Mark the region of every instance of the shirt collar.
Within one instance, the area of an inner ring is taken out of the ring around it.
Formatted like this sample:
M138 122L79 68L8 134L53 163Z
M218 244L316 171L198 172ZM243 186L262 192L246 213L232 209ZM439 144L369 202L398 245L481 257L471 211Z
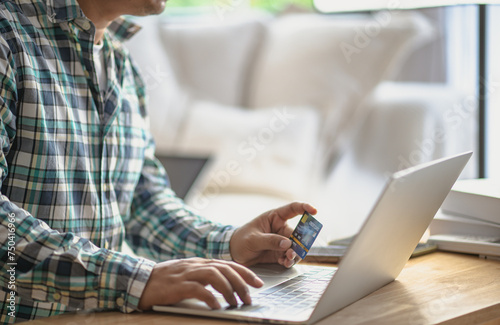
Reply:
M77 1L78 0L47 0L47 11L49 20L55 23L59 23L73 20L77 18L84 17L84 15Z
M49 19L54 23L59 23L73 20L79 18L86 17L78 4L77 0L47 0L47 11ZM130 38L138 32L141 28L140 26L122 17L119 17L109 25L108 31L115 36L121 41L124 41Z
M140 26L127 19L123 17L119 17L110 24L107 29L111 33L121 41L124 41L129 39L137 33L141 28Z

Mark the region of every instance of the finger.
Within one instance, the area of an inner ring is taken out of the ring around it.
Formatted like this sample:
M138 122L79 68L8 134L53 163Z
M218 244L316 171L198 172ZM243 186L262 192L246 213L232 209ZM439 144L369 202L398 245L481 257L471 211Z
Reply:
M292 249L290 249L286 251L285 256L290 260L295 260L296 257L298 257L296 252Z
M201 284L197 282L193 281L188 281L183 283L181 295L182 295L183 299L194 298L204 302L212 309L220 309L221 305L213 294Z
M278 264L283 265L281 266L286 266L287 264L287 258L284 256L282 256L278 258Z
M257 251L265 251L269 250L274 251L285 251L291 247L292 243L290 239L286 237L276 234L262 233L253 240L252 247Z
M229 261L225 261L223 262L227 264L232 268L243 278L246 283L254 287L258 288L262 287L264 283L263 282L255 273L246 267L237 263Z
M300 256L298 256L296 252L292 250L288 250L285 255L286 255L286 258L291 262L287 262L286 264L292 266L297 264L302 260Z
M218 269L229 282L233 290L237 293L241 300L245 304L251 304L252 301L250 295L247 284L241 275L237 272L235 268L225 264L219 264L216 266Z
M192 281L197 281L205 285L209 284L217 291L222 294L227 303L233 306L237 306L238 303L234 295L234 290L230 282L223 274L219 269L219 266L215 265L204 265L206 266L201 266L189 274L188 278Z
M281 232L282 235L288 238L292 235L293 231L293 228L291 227L287 224Z
M302 260L301 259L292 249L290 249L286 251L286 253L282 256L278 257L278 262L279 264L288 268L289 268L298 263Z
M290 268L295 264L295 260L285 259L284 264L283 264L286 268Z
M310 205L311 204L300 202L294 202L276 209L274 211L279 218L286 221L287 220L292 218L298 215L302 215L305 211L313 215L317 213L317 209Z
M207 264L211 265L216 266L220 264L229 266L237 272L243 279L246 283L254 287L259 288L263 285L262 281L253 271L246 267L242 265L232 261L219 260L209 259L203 259L203 264Z

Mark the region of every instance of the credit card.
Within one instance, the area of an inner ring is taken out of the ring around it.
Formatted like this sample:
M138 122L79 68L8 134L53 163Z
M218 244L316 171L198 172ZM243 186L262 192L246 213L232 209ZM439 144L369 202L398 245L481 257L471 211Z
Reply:
M290 237L292 241L292 248L297 254L301 259L304 259L319 233L322 228L322 224L318 221L311 215L307 212L304 213L295 229Z

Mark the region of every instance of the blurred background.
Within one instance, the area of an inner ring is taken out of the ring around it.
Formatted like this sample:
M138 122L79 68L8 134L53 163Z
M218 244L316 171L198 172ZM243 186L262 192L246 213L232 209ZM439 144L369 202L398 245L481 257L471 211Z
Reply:
M143 29L127 45L142 73L148 89L152 131L157 144L158 155L209 159L185 200L198 212L223 223L242 224L262 212L293 200L309 201L319 208L318 219L325 224L320 243L356 233L391 173L416 164L467 150L478 151L478 7L473 5L411 10L390 9L372 12L344 13L321 13L312 0L170 0L164 13L155 17L133 18ZM486 90L487 118L485 177L500 178L500 149L496 140L500 139L500 67L499 62L500 42L492 32L500 27L500 9L495 5L488 5L488 35ZM460 178L477 178L480 172L476 154Z

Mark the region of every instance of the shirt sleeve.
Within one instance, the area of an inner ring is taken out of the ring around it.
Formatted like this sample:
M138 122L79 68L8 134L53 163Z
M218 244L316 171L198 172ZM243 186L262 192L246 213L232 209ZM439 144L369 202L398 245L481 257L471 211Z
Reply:
M0 281L1 291L15 294L17 299L39 302L59 303L66 306L66 310L89 309L117 309L123 312L130 312L137 309L140 297L155 264L149 260L141 258L133 258L121 253L99 248L87 239L81 238L71 233L61 233L52 229L45 223L10 201L8 197L0 193L0 258L1 262ZM14 141L16 132L16 119L15 114L17 98L14 63L6 42L0 36L0 177L0 187L8 174L8 163L6 158Z
M127 240L139 255L158 261L176 258L195 257L200 257L231 260L229 245L231 237L235 229L231 226L225 226L208 220L200 216L190 208L171 190L166 172L162 165L154 156L154 142L150 136L149 146L146 150L143 170L134 195L130 219L127 223Z

